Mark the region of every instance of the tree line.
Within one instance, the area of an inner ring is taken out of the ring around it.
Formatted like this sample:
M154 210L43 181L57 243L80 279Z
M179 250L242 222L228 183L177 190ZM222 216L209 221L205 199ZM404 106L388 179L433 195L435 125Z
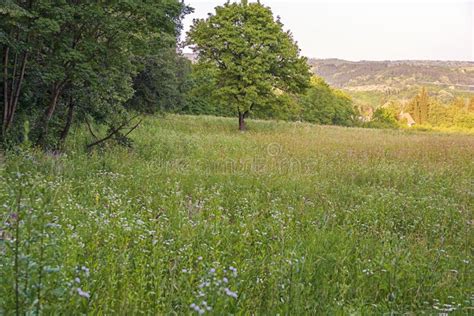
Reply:
M239 130L245 130L247 117L305 121L328 125L363 126L358 108L347 94L331 87L321 78L312 75L307 59L301 56L298 44L268 6L243 0L218 6L207 18L195 20L184 43L179 40L182 29L182 19L194 10L179 0L102 2L76 0L56 1L34 0L4 0L0 6L0 49L2 68L0 96L2 107L0 142L6 147L25 142L46 149L61 149L75 127L87 129L90 135L89 149L111 140L125 145L130 144L129 134L138 127L143 115L169 112L198 115L202 114L237 117ZM453 124L472 124L460 104L453 107L439 106L422 91L404 110L410 113L418 124L440 124L444 120L451 120ZM400 106L395 104L389 109L383 107L376 111L373 121L367 125L372 127L397 126ZM193 63L182 55L181 48L185 45L192 47L198 60Z

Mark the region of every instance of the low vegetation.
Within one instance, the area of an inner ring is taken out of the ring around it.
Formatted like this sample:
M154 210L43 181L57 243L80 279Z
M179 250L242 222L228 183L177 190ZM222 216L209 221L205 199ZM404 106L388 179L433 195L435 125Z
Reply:
M471 136L320 126L302 123L249 121L247 133L237 132L234 118L168 116L164 118L149 118L130 135L134 142L134 149L109 145L86 154L82 149L91 137L86 130L76 130L68 142L69 152L59 155L19 150L3 158L0 173L1 236L0 241L0 313L89 314L189 314L322 314L445 313L453 311L468 315L472 310L473 259L472 252L472 191L474 140Z

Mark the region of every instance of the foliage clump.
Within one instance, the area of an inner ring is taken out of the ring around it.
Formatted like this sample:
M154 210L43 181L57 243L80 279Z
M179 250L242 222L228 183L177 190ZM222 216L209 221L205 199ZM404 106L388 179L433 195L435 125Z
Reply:
M331 88L322 78L313 76L311 80L311 85L306 94L300 98L301 114L301 118L305 121L321 124L330 125L334 125L353 126L357 121L357 112L350 97L345 93L343 91Z

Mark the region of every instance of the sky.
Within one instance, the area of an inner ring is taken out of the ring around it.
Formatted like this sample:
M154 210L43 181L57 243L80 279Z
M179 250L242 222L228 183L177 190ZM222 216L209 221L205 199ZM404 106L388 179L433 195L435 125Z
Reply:
M337 58L356 61L361 60L451 60L474 61L474 0L397 0L359 0L260 0L262 4L271 7L275 16L280 16L286 30L290 29L301 50L302 55L312 58ZM194 13L187 16L184 22L186 32L195 18L205 18L209 12L214 12L214 7L224 4L227 0L185 0L186 3L195 9Z

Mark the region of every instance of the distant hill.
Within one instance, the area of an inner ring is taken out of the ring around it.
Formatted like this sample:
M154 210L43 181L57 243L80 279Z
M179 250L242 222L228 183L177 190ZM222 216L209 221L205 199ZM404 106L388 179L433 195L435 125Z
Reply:
M427 87L431 94L444 101L448 102L457 96L466 97L474 94L474 62L456 61L424 61L420 60L384 61L360 61L356 62L337 59L309 59L313 72L325 79L330 85L345 90L351 94L356 101L372 106L376 106L385 101L392 99L406 100L412 97L423 86Z

